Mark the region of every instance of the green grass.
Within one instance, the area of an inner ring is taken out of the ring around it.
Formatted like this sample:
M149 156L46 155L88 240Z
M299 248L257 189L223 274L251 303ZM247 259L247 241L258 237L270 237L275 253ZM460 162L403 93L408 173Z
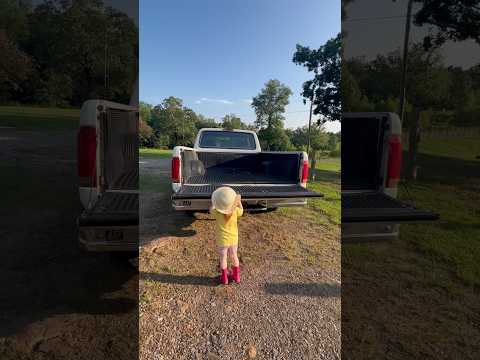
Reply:
M56 130L77 129L79 122L80 113L79 109L70 109L50 108L40 107L18 106L0 106L0 126L4 126L13 127L21 129L35 129Z
M426 138L421 140L420 147L420 153L431 155L467 160L475 159L476 156L480 155L480 141L479 137L458 138L452 137L446 138Z
M165 177L165 175L155 173L153 174L146 173L142 173L140 177L140 190L143 192L168 192L171 187L170 179ZM171 158L172 154L172 150L168 150L149 148L140 148L139 152L140 154L140 161L148 159L154 160L161 159L167 159Z
M309 189L323 194L325 196L321 198L313 198L308 201L308 207L321 214L332 224L339 225L341 221L341 199L340 176L340 169L341 163L340 159L322 159L316 164L315 178L316 179L309 184Z
M470 285L480 285L480 230L479 213L480 195L478 191L460 186L420 182L422 183L408 184L409 194L419 207L430 209L441 215L438 222L414 225L403 225L401 229L401 238L412 244L416 249L437 261L441 261L448 264L458 278ZM406 195L403 190L399 196Z
M400 240L406 243L410 249L415 251L419 259L425 259L445 268L453 275L453 279L439 278L437 285L448 288L459 282L468 285L480 285L480 211L479 162L473 158L480 154L480 139L466 138L430 138L421 140L419 154L420 178L414 182L403 182L399 187L399 198L403 200L413 200L417 207L427 209L439 214L440 219L434 222L414 224L401 224L400 229ZM345 247L344 257L352 257L352 262L362 262L369 258L385 257L388 249L368 244L358 244Z
M341 162L339 158L328 158L317 161L315 171L310 169L311 174L315 174L315 180L310 180L307 186L309 189L323 194L324 196L320 198L312 198L308 200L308 204L306 208L281 208L280 213L287 215L294 214L298 215L299 213L310 218L314 221L321 224L331 226L338 226L341 221L341 198L340 175L340 168Z
M140 181L139 188L140 186L140 191L145 192L168 192L171 188L170 178L165 179L165 176L160 174L144 174L142 173L140 177Z
M172 150L157 149L151 148L140 148L139 152L141 157L157 159L160 158L170 158L172 155Z
M412 225L401 225L401 239L406 240L417 249L434 260L448 264L458 278L468 285L480 285L480 230L479 211L480 197L478 183L478 171L472 173L472 162L476 155L480 155L480 138L435 138L422 141L419 152L430 156L419 157L420 165L429 170L420 181L413 183L405 183L399 190L399 197L405 199L414 199L417 206L423 208L432 210L440 215L440 220L431 223ZM455 169L455 174L450 174L448 169ZM441 162L442 166L438 166L437 162ZM435 162L433 166L428 162Z

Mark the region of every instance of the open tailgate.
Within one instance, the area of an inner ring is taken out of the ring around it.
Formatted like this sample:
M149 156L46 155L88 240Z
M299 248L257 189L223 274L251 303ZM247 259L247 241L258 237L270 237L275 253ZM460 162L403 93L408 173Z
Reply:
M137 193L104 192L94 205L92 209L87 210L79 217L78 222L79 226L134 226L138 226L139 222L139 202Z
M383 193L377 192L363 192L361 193L342 193L342 223L382 222L396 223L407 222L417 222L438 220L439 216L431 211L420 209L406 203L400 201Z
M228 185L245 199L264 199L287 198L298 198L321 197L324 195L305 188L299 185L261 185L257 186L251 185ZM216 188L227 185L217 184L219 185L183 185L179 192L173 194L171 199L210 199L213 192Z

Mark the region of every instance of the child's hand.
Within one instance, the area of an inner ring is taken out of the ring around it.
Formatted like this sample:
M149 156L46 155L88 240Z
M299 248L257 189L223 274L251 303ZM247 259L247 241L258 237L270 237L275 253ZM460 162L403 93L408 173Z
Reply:
M242 205L241 202L241 196L239 193L236 198L236 206L240 206Z

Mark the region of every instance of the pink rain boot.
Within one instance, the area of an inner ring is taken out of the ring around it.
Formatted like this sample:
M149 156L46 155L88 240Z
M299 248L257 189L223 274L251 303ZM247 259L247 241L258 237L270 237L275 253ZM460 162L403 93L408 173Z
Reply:
M233 266L232 268L232 272L231 277L232 281L237 282L235 283L240 283L240 267L238 266Z
M220 284L225 285L229 284L228 283L228 275L227 268L220 270Z

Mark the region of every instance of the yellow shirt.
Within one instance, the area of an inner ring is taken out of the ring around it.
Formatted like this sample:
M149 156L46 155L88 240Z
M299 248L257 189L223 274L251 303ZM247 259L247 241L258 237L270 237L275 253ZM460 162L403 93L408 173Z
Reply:
M214 217L216 221L216 236L217 246L225 247L239 244L238 243L238 232L237 221L238 217L241 217L243 213L243 209L237 207L233 213L228 220L225 219L225 215L213 209L211 213Z

